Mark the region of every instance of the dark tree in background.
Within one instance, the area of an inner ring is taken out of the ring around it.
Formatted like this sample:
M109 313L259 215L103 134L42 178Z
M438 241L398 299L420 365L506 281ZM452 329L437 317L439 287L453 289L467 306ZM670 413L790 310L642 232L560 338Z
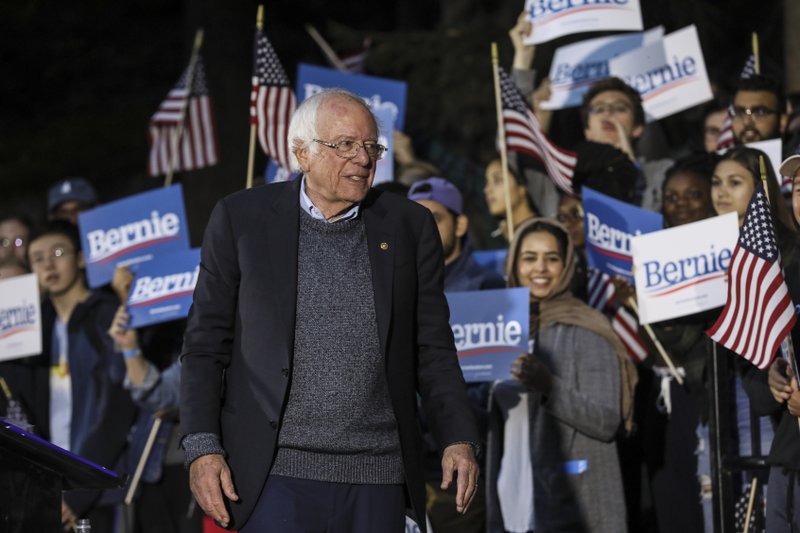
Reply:
M0 52L3 66L0 141L1 209L20 209L41 218L48 185L65 176L85 176L95 183L104 201L163 185L163 180L146 176L147 121L187 65L195 28L205 28L203 52L216 113L222 161L215 167L176 175L184 187L193 243L198 243L210 209L218 198L244 186L249 135L248 115L255 2L215 2L211 0L133 0L56 2L52 1L4 2L0 7ZM498 41L502 65L510 65L511 50L507 35L524 3L484 0L406 0L333 2L280 0L265 3L265 30L293 81L297 62L326 65L325 59L303 28L312 22L340 53L356 52L366 36L373 40L366 73L408 81L407 129L420 156L448 162L449 177L466 191L468 204L480 209L481 167L493 154L496 125L488 43ZM691 23L697 24L710 74L724 84L730 84L747 57L751 30L760 31L765 65L782 66L781 2L690 0L642 0L646 28L662 23L668 33ZM668 141L677 148L688 137L686 119L697 119L690 112L662 121ZM536 69L545 74L555 47L595 35L570 36L538 47ZM259 153L255 172L262 173L267 161Z

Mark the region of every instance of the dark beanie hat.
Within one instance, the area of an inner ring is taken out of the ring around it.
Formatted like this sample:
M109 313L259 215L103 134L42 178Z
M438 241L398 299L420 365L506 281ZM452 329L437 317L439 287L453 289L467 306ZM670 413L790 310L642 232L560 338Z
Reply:
M628 203L633 203L638 170L634 164L624 152L608 144L585 141L578 144L575 148L577 158L573 178L573 188L578 195L582 187L586 186L603 194Z

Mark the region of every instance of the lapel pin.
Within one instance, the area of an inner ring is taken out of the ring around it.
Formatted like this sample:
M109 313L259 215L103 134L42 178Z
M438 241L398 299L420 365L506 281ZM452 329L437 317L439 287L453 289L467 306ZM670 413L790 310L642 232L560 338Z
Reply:
M388 250L389 246L389 244L385 242L382 242L380 245L381 250Z

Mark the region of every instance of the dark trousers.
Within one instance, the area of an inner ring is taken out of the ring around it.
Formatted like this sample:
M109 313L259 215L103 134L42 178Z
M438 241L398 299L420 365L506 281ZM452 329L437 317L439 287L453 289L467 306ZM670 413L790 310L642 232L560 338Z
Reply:
M253 513L244 526L239 529L240 533L282 532L291 533L403 533L405 525L405 493L403 485L359 485L308 480L271 475L266 482Z
M771 533L800 533L800 485L798 481L798 471L785 471L780 467L774 466L770 468L767 489L766 530Z

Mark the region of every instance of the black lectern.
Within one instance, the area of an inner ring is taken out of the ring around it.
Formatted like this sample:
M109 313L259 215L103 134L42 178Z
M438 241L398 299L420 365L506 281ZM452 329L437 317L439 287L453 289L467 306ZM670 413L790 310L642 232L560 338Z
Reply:
M71 489L99 489L116 488L123 484L125 478L112 471L69 452L14 425L11 420L0 417L0 533L35 532L52 532L61 531L61 491Z

